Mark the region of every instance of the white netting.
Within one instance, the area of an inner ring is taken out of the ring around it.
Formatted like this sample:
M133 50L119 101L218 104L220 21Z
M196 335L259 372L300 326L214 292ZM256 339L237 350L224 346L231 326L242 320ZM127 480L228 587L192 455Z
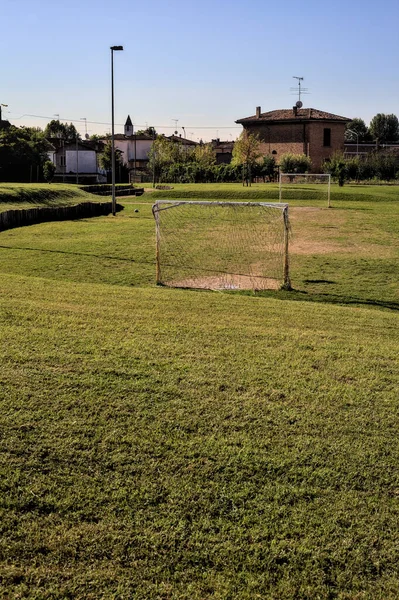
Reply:
M285 202L289 200L301 200L305 201L320 200L328 206L330 206L330 196L331 176L328 174L302 174L280 173L279 178L279 198L280 202Z
M157 228L157 283L175 287L217 289L277 289L283 286L289 287L288 268L288 205L259 203L219 202L161 201L152 206Z

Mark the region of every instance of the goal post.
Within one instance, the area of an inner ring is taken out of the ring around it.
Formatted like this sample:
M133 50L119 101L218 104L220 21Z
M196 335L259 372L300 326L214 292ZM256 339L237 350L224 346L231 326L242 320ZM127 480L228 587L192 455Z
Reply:
M152 208L156 226L156 278L157 284L174 287L223 290L248 289L256 290L277 289L291 289L289 270L289 230L288 205L280 203L243 202L182 201L161 200L155 203Z
M331 174L312 174L284 173L280 172L279 177L279 201L280 203L286 200L292 200L296 199L303 200L322 200L327 203L327 207L331 207L331 201L330 197L331 189Z

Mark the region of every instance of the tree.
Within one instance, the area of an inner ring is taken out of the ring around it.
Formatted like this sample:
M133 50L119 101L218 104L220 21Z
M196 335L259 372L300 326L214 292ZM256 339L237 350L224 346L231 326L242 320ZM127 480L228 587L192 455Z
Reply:
M370 138L370 134L368 129L364 121L360 118L355 118L346 126L345 137L345 141L350 142L367 142Z
M339 186L343 186L347 178L347 163L342 153L335 153L329 160L324 162L324 170L329 173L330 173L333 178L339 182Z
M273 181L275 176L276 170L276 164L274 156L270 155L263 156L263 160L260 166L260 173L264 180L265 181L267 177L269 181Z
M260 143L258 137L244 130L234 145L232 156L232 166L242 166L243 172L243 184L245 180L247 186L251 182L251 172L254 166L258 161L261 156Z
M44 138L43 133L40 129L25 127L18 128L13 126L6 129L0 130L0 178L4 181L28 181L33 178L33 171L35 174L35 179L39 179L42 167L48 157L47 153L49 149L48 143Z
M311 167L312 162L310 158L304 154L296 154L286 153L281 156L280 161L280 171L286 173L305 173L309 171Z
M55 172L56 167L52 161L46 161L43 166L43 176L46 182L50 183L53 179Z
M110 139L104 146L103 152L99 155L99 166L108 172L112 171L112 142ZM119 173L120 175L119 179L121 179L121 174L122 168L125 172L125 166L123 160L123 152L116 148L115 151L115 167L116 173Z
M377 144L389 142L396 142L399 138L399 122L397 117L393 114L386 115L382 113L379 113L374 116L370 123L369 129L373 139L377 141Z
M62 139L67 143L71 143L76 141L76 139L80 137L75 127L72 123L68 124L66 123L62 123L58 120L52 120L47 125L44 131L45 138L49 139L54 138L58 138Z
M153 138L155 138L157 135L155 128L150 126L143 130L138 130L136 133L136 135L147 135Z
M211 168L212 166L216 164L216 153L212 146L207 144L197 145L194 150L193 156L193 160L198 164L199 168L206 170Z

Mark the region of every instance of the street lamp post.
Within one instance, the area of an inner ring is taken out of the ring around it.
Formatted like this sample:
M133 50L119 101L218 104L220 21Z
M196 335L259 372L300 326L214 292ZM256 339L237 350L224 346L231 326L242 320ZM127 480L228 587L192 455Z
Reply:
M114 76L113 59L113 55L114 51L122 51L124 46L110 46L111 54L111 93L112 115L112 130L111 134L112 154L112 164L111 168L112 172L112 213L114 217L116 214L116 210L115 187L115 159L114 120Z
M357 147L356 154L357 158L359 155L359 134L358 132L353 130L347 129L348 132L353 134L356 135L357 144L356 149Z

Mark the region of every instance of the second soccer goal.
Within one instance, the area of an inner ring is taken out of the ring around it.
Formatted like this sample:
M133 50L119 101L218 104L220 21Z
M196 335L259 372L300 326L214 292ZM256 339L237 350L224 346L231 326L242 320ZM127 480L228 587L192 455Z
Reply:
M277 203L186 201L172 201L166 200L155 203L153 209L156 225L156 255L157 283L173 287L215 289L250 289L257 290L290 288L288 251L289 233L288 204Z
M331 182L331 174L310 174L284 173L280 172L279 177L279 202L291 200L302 200L306 201L319 200L329 208L331 204L330 196Z

